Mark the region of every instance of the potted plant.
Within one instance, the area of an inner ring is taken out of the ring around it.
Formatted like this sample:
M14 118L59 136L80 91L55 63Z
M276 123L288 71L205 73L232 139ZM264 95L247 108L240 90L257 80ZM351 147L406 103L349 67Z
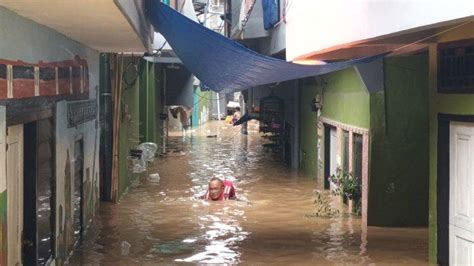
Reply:
M352 176L352 173L349 173L339 168L336 169L336 174L330 176L329 181L333 183L337 187L332 190L333 195L338 195L344 198L346 198L352 201L352 212L360 216L361 210L361 185L360 178Z

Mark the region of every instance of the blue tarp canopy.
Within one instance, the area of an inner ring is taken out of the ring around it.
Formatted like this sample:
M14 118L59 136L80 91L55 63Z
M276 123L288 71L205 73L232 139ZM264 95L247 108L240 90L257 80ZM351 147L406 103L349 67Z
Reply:
M162 34L185 66L190 71L203 83L216 92L231 92L243 90L262 85L315 76L343 69L361 63L368 63L384 56L381 55L322 65L302 65L259 54L226 37L207 28L189 19L173 9L163 4L158 0L146 0L146 13L156 30Z

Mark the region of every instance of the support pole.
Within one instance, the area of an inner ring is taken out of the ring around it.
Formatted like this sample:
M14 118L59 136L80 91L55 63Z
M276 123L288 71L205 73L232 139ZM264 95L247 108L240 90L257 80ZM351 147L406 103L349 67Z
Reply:
M218 92L216 92L217 100L216 98L217 108L217 119L218 121L221 120L220 105L220 97Z

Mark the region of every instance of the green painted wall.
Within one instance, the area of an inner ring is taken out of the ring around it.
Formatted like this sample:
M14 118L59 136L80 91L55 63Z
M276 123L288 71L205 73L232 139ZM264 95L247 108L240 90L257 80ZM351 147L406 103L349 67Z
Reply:
M130 149L132 149L141 142L153 142L160 146L162 142L161 136L162 126L162 122L159 118L159 114L162 112L163 104L162 98L161 65L151 63L141 60L138 67L138 75L136 83L131 88L124 85L124 89L122 93L122 114L128 109L128 115L121 120L119 158L120 162L119 171L119 197L126 191L132 180L138 177L138 174L134 174L128 169L129 163L127 159ZM124 61L124 67L133 59L127 58Z
M160 72L155 69L160 69L159 65L142 61L140 64L140 78L139 82L140 100L140 142L152 142L160 145L161 141L161 120L158 118L162 110L161 91L161 83L159 82Z
M322 76L327 84L324 90L323 101L322 116L328 118L347 124L359 127L369 128L370 122L369 106L370 100L370 96L368 92L366 92L364 86L361 82L354 69L351 68L344 70Z
M150 97L150 101L154 102L157 116L155 118L151 117L152 120L154 120L155 142L160 147L163 141L162 137L163 133L163 127L164 125L163 120L160 120L159 116L163 111L164 106L163 89L164 91L163 84L163 65L159 64L154 64L154 75L153 79L149 79L150 89L154 91L154 101ZM153 83L153 86L150 84Z
M385 84L385 92L379 92L372 95L370 102L371 121L370 136L370 150L368 224L386 226L427 226L428 212L428 101L427 95L428 81L427 56L413 56L409 57L388 58L384 60Z
M131 173L128 168L129 164L128 159L130 149L134 148L139 142L139 99L140 101L139 94L140 93L139 86L139 81L134 86L127 88L123 87L121 105L122 110L120 131L119 144L119 198L127 189L131 181L138 176ZM124 67L133 59L130 58L124 58Z
M442 113L445 114L474 115L474 94L438 94L434 88L430 92L430 112L429 121L430 125L429 142L429 207L429 255L430 263L436 264L437 260L437 182L438 176L437 172L438 160L437 161L438 152L437 148L438 142L438 114Z
M193 102L192 122L192 126L198 126L203 123L203 122L205 118L203 117L202 116L204 108L207 108L208 112L208 116L210 114L211 100L216 98L215 94L214 97L211 91L203 91L198 87L194 87ZM209 120L209 116L205 119Z
M318 140L317 127L317 113L312 110L312 99L322 90L314 85L304 84L300 86L299 124L300 126L299 134L300 146L300 170L307 176L316 178L317 174L317 144Z
M370 123L370 115L369 111L370 95L365 89L354 69L348 69L321 76L326 84L321 86L321 82L317 85L309 79L300 81L300 104L299 108L300 118L299 124L300 126L299 134L300 140L300 170L306 175L316 178L318 170L317 161L318 156L317 149L318 136L317 131L317 114L311 110L311 102L314 96L319 93L323 93L323 107L320 116L358 127L368 128Z

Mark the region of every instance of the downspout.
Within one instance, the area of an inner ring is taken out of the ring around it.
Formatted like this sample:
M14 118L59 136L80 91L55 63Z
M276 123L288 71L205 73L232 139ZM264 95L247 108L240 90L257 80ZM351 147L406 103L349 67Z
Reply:
M146 67L146 87L145 85L146 91L146 105L145 124L145 142L147 142L151 141L149 137L149 111L150 107L149 98L149 65L148 61L145 61Z

